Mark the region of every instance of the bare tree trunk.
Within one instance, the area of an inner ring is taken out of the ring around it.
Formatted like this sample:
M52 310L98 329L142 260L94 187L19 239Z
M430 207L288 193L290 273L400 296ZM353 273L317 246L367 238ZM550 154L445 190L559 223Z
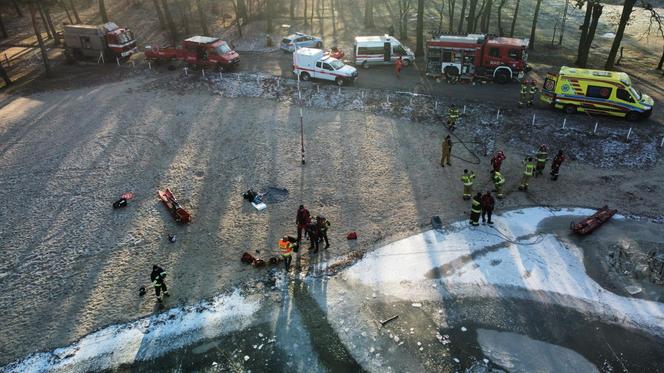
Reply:
M47 40L49 40L53 38L53 36L46 20L42 7L40 2L37 2L37 11L39 12L43 25L46 30L47 36Z
M68 9L65 2L64 1L60 1L58 4L60 5L65 12L67 17L70 24L73 24L74 22Z
M463 28L465 17L465 13L467 5L467 0L462 0L462 6L459 20L458 31L457 31L459 34L463 32Z
M197 9L201 26L202 32L203 30L204 35L210 35L208 28L208 26L205 9L204 8L202 0L196 0Z
M664 63L664 48L658 64L657 66L657 70L662 70Z
M308 23L308 4L309 0L304 0L304 6L303 13L304 21L304 25L305 27Z
M449 17L448 33L452 33L454 29L454 20L455 4L456 0L449 0L448 5L449 14L448 19Z
M416 33L416 45L415 56L424 56L424 0L418 0L417 5L417 10Z
M22 12L17 1L15 0L11 0L17 14L17 16L22 18L23 16Z
M482 22L481 23L482 26L481 29L483 33L487 33L489 32L491 16L493 4L493 0L487 0L487 2L484 9Z
M164 17L164 15L160 6L158 0L152 0L153 4L154 7L157 14L160 25L161 30L167 30L167 26Z
M2 36L2 38L7 38L8 36L8 34L2 17L2 13L0 11L0 32Z
M47 24L54 38L54 43L55 45L59 45L60 43L59 39L57 35L57 32L53 24L48 5L44 5L43 7L43 11L46 18Z
M497 12L498 16L497 23L498 21L498 30L499 36L504 36L504 31L502 23L502 10L507 0L501 0L500 4L499 4Z
M272 6L272 1L274 0L265 0L265 9L267 21L267 27L266 32L269 36L272 32L273 27L272 22L272 11L273 13Z
M599 19L602 13L603 7L599 2L595 2L592 8L592 18L591 22L585 41L581 57L578 62L578 66L582 67L586 67L589 53L592 44Z
M316 4L316 1L314 0L312 0L311 9L311 25L313 28L314 18L314 12ZM269 0L265 0L267 1Z
M470 0L470 4L469 8L467 24L466 33L472 33L474 30L475 26L474 22L475 18L475 13L477 5L478 0Z
M231 2L233 6L235 11L237 28L238 28L238 33L239 37L242 37L242 29L241 14L238 3L239 3L239 0L235 0Z
M168 6L167 0L161 0L161 3L164 14L164 16L168 25L168 30L169 28L171 42L174 43L177 41L177 30L172 16Z
M32 2L29 2L28 5L31 18L33 29L37 38L38 44L40 48L41 53L47 77L51 76L50 64L48 58L42 37L40 32L38 23L36 19L36 15L37 9Z
M536 30L539 12L542 0L537 0L534 13L532 24L530 37L528 49L532 50L535 48L535 44Z
M295 0L290 0L289 10L290 22L292 24L294 23L295 13Z
M637 0L625 0L622 13L617 31L613 41L612 46L606 61L605 68L607 70L612 70L614 66L614 62L624 34L625 28L629 20L634 6ZM661 59L659 65L661 69Z
M175 0L175 4L180 14L180 19L186 36L190 36L190 28L189 23L188 16L186 12L186 9L184 8L181 0Z
M75 7L73 0L69 0L69 3L73 13L74 13L74 18L76 19L76 23L79 24L81 23L81 21L78 13Z
M439 33L442 32L443 23L444 15L444 0L441 0L440 8L438 10L439 16L438 31Z
M565 5L563 14L561 27L558 45L562 45L564 33L566 25L567 14L570 0L565 0Z
M365 19L364 24L365 28L374 28L375 26L373 14L373 0L365 0Z
M520 0L517 0L516 3L514 12L511 25L510 32L510 37L514 37L514 34L516 22L518 15Z
M484 8L487 0L483 0L482 4L481 5L476 11L475 19L474 21L473 32L476 32L479 25L481 31L482 27L480 23L483 17L484 13Z
M592 14L593 4L591 0L585 2L586 10L583 23L581 27L580 25L581 34L578 46L576 63L578 66L584 53L584 49L586 44L585 42L587 37Z
M108 18L107 12L105 7L105 3L104 0L98 0L99 2L99 10L102 21L103 22L105 23L109 21Z

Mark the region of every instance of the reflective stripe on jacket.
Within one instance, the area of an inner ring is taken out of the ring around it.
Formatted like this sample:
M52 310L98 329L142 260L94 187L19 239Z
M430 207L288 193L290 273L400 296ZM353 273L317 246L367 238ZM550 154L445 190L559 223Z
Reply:
M476 176L472 173L468 174L465 174L461 176L461 181L463 182L464 186L472 186L475 177Z
M289 241L283 239L279 241L279 246L281 253L282 256L291 256L293 250L293 246L292 245Z
M480 213L481 211L481 202L474 197L472 200L472 204L471 211L474 213Z
M495 172L493 179L494 184L496 185L500 185L504 184L505 180L503 176L499 173L501 172Z
M525 167L524 172L524 174L528 176L532 176L534 168L535 168L534 164L530 162L524 162Z
M536 155L537 162L541 162L542 163L546 162L548 154L546 151L539 151Z

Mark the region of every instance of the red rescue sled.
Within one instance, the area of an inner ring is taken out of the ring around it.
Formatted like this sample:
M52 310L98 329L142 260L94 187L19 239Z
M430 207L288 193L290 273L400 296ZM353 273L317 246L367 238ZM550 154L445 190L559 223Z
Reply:
M163 191L158 191L159 198L164 204L177 222L185 224L191 221L191 214L181 207L177 200L172 193L169 188L168 188Z
M604 206L591 216L584 219L577 223L573 222L569 225L573 232L583 235L589 234L604 223L610 219L618 211L615 209L612 210L607 207L609 206Z

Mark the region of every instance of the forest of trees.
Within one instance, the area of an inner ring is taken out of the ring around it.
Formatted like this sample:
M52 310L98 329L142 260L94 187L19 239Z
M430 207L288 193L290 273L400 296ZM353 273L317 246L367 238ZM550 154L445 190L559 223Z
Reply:
M425 39L430 32L489 33L513 37L517 24L530 26L529 49L535 49L540 42L542 30L538 29L538 20L542 4L552 6L549 2L538 0L113 0L130 6L142 2L143 6L151 9L160 27L172 42L194 31L209 35L210 7L220 2L225 2L234 13L234 23L241 36L243 25L255 19L266 19L266 34L272 34L276 16L294 22L298 19L312 25L316 18L320 19L325 8L334 23L335 8L355 5L362 13L364 30L375 30L378 22L374 15L378 6L385 6L395 10L394 20L381 20L381 24L396 24L400 38L408 38L409 20L414 13L415 19L416 55L423 56ZM95 5L99 22L107 22L111 17L106 0L0 0L0 46L3 39L11 37L5 25L9 17L29 17L31 27L41 51L47 74L50 70L44 44L50 40L59 44L58 33L50 16L53 11L64 12L70 23L81 23L80 8ZM554 26L552 44L558 32L558 45L562 45L564 32L569 12L575 9L584 12L583 23L578 27L581 33L577 46L575 64L582 67L587 66L596 30L603 12L604 0L559 0L561 22ZM638 6L650 11L650 26L646 32L664 38L661 15L645 0L623 0L623 10L617 25L612 46L603 67L610 70L614 67L624 34L634 8ZM436 9L438 21L438 30L425 29L424 18L428 9ZM523 12L526 5L533 8L526 19ZM657 68L661 70L664 59L664 49Z

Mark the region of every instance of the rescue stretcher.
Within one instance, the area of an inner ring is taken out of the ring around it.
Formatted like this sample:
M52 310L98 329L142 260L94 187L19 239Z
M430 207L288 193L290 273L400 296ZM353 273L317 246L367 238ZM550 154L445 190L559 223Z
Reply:
M578 234L585 235L590 233L596 229L611 218L614 214L618 213L616 209L610 210L608 206L604 206L592 215L583 219L577 223L573 222L570 223L570 227L573 232Z
M191 214L183 208L181 206L168 187L163 191L158 191L159 198L162 202L168 209L171 214L174 218L176 222L185 224L191 221Z

